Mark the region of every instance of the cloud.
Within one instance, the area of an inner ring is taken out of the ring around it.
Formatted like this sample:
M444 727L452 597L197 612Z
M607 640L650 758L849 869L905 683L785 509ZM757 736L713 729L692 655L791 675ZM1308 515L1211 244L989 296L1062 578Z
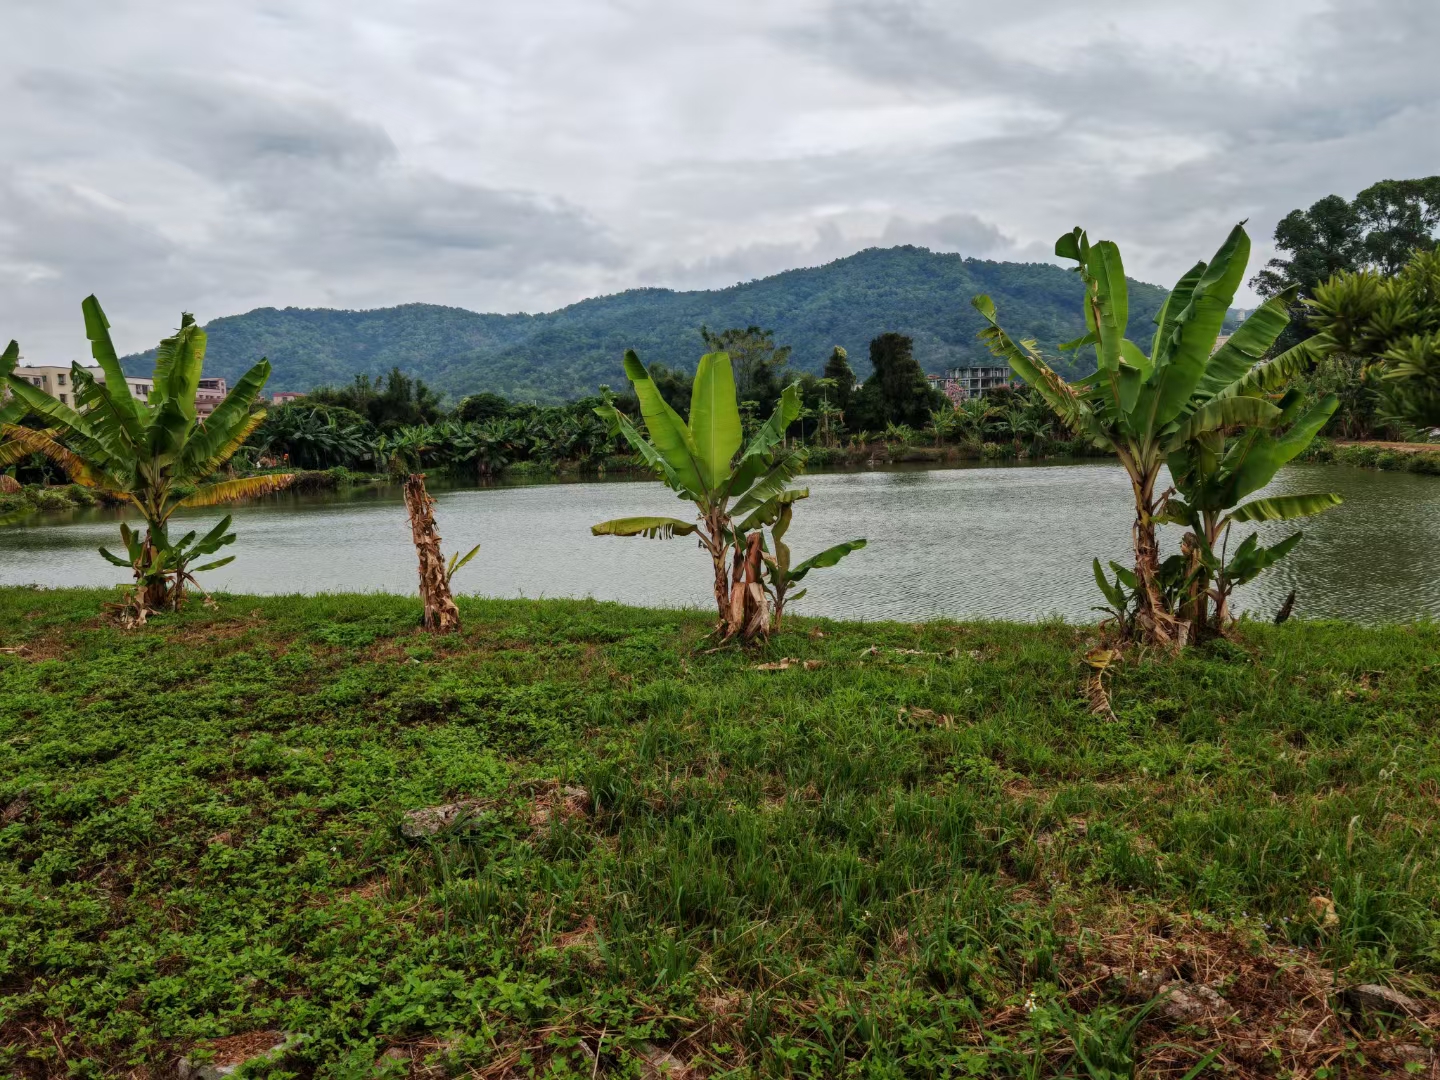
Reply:
M1103 5L1020 0L998 7L973 0L738 0L723 6L687 0L500 2L351 0L340 20L330 0L252 0L179 6L160 0L13 0L0 52L0 337L18 336L32 361L69 359L83 349L77 302L92 290L103 298L125 348L151 345L187 306L205 319L262 305L376 306L421 300L487 310L540 310L636 285L713 286L827 261L869 245L907 243L991 258L1048 258L1055 236L1077 224L1121 242L1131 275L1164 283L1215 247L1236 219L1249 218L1259 264L1276 219L1333 191L1349 195L1380 178L1434 173L1433 131L1440 128L1440 7L1431 0L1215 0L1203 6L1119 0Z
M928 221L914 220L901 216L890 216L880 228L862 220L845 229L837 220L821 221L810 240L755 242L689 262L674 262L652 266L641 271L642 280L677 288L715 288L771 275L792 268L821 265L870 247L913 245L939 252L953 252L972 257L1035 258L1035 252L1025 252L994 225L971 214L952 214Z
M85 118L104 143L94 157L15 169L0 177L0 208L9 227L0 232L0 274L9 306L29 306L30 296L55 306L57 337L76 345L79 323L59 315L93 289L109 307L124 347L140 347L173 322L180 305L219 315L256 303L384 304L453 295L461 282L478 305L525 276L618 266L625 256L622 247L589 215L561 198L473 183L405 162L385 130L314 94L278 91L239 80L136 76L89 79L50 72L29 72L19 83L35 108ZM156 327L140 337L113 312L137 309ZM104 168L118 159L126 162L127 177L106 182ZM150 308L161 293L168 304Z

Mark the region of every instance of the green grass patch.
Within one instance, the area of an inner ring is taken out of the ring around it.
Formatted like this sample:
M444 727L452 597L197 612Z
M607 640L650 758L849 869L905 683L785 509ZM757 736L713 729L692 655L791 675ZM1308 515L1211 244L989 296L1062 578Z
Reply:
M98 617L105 592L0 590L0 1072L26 1076L160 1076L227 1037L270 1030L300 1035L271 1076L637 1075L664 1050L699 1076L1045 1076L1085 1067L1074 1053L1178 1077L1212 1047L1227 1075L1284 1075L1287 1068L1384 1075L1387 1045L1428 1035L1336 1010L1334 986L1382 981L1426 1001L1440 964L1436 805L1440 795L1440 632L1432 624L1363 630L1341 624L1244 625L1235 641L1175 658L1132 651L1108 682L1115 720L1090 713L1081 657L1094 631L1060 624L838 624L798 618L760 652L709 651L707 616L589 602L460 600L464 632L442 639L418 631L419 602L391 596L225 597L126 634ZM1137 1014L1145 971L1218 988L1228 1012L1186 1024ZM427 840L401 837L405 811L460 802L454 825ZM1300 1046L1285 1033L1319 1025L1315 1043Z

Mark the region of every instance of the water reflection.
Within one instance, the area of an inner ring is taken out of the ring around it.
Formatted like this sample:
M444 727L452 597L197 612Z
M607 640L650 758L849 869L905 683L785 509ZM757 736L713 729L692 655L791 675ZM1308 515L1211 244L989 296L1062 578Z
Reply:
M1099 597L1089 573L1091 558L1126 560L1129 545L1130 497L1125 477L1113 464L1077 464L824 474L805 478L814 496L798 513L789 538L798 557L853 536L866 536L871 546L809 580L810 592L795 611L844 618L922 619L941 616L1090 620ZM589 596L645 605L707 605L709 600L705 555L691 541L593 538L588 526L609 517L653 513L685 515L684 507L657 482L552 484L440 491L437 512L448 550L481 542L483 551L456 579L458 590L498 596ZM1241 594L1239 606L1269 616L1293 587L1298 592L1297 615L1380 621L1440 615L1440 581L1433 554L1440 549L1440 480L1429 477L1297 464L1282 472L1268 493L1339 490L1346 504L1303 525L1306 537L1292 557ZM211 588L263 593L371 590L414 592L415 563L398 488L359 488L338 495L293 496L235 508L236 562L206 577ZM107 585L117 582L117 572L94 553L97 545L116 543L115 512L87 511L0 530L0 584ZM1261 535L1272 542L1293 526L1267 522ZM210 524L219 515L209 510L176 520ZM1178 543L1178 529L1168 529L1167 543Z

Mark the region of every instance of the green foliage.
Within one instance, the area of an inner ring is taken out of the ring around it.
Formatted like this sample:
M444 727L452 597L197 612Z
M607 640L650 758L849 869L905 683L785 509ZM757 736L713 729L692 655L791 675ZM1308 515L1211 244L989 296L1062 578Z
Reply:
M743 427L731 359L724 351L701 356L693 383L688 422L666 401L635 352L627 351L624 363L645 424L644 436L624 413L607 403L594 411L631 445L650 469L683 499L694 504L699 524L678 519L652 517L619 519L593 526L594 535L665 537L696 534L712 560L717 608L725 636L740 634L748 639L765 630L759 567L746 560L747 534L773 522L780 509L798 495L786 485L803 469L804 451L781 449L785 434L802 410L797 385L785 387L768 421L747 438ZM737 569L733 582L728 575L728 559L733 549Z
M931 411L949 404L944 395L931 387L913 353L913 342L908 336L885 332L870 342L869 355L873 373L855 394L851 408L854 426L881 430L892 424L916 428L924 427Z
M683 292L642 288L588 300L544 315L479 314L461 309L417 304L370 311L264 308L210 322L209 372L235 380L256 355L267 355L275 366L274 389L303 390L322 385L344 386L357 374L380 376L396 366L457 397L485 390L528 401L558 403L595 392L601 384L624 385L619 357L629 347L677 372L690 372L695 357L706 350L699 327L766 326L793 349L791 363L800 371L818 373L837 342L858 357L880 328L890 328L915 338L922 367L934 371L987 359L974 337L981 324L972 311L954 306L953 297L987 291L1003 304L1022 333L1052 346L1083 331L1075 303L1081 289L1072 277L1053 265L1000 263L903 247L867 250L818 268L800 269L719 290ZM1136 317L1153 314L1165 295L1158 287L1131 283ZM125 361L132 372L145 369L149 358L137 355Z
M17 431L12 438L60 463L77 483L129 500L145 519L146 535L130 562L137 582L145 585L141 609L177 608L183 599L189 559L198 552L186 550L186 542L172 544L167 531L168 518L181 506L210 506L276 490L291 478L281 475L212 481L265 417L254 405L270 371L264 358L243 375L220 404L202 421L197 414L196 395L203 369L207 338L189 313L182 314L180 330L158 345L148 401L135 400L125 380L109 334L109 323L94 295L82 302L87 338L106 379L99 381L77 363L71 366L77 407L73 409L11 373L7 378L11 392L57 433Z
M308 398L284 405L268 413L262 423L249 438L246 445L254 449L256 458L264 458L305 469L320 470L338 466L349 468L358 466L371 458L375 435L373 427L352 411L342 407L330 408L312 403Z
M388 433L402 427L433 423L442 415L440 396L420 379L407 374L397 366L392 368L381 380L364 373L356 374L350 384L337 387L322 386L309 390L304 403L310 405L333 406L347 410L362 417L375 429Z
M785 493L785 497L776 500L767 541L762 533L764 577L773 604L775 628L781 627L787 604L801 599L807 591L791 592L813 570L834 566L845 556L866 546L867 541L863 538L842 542L792 566L792 554L784 539L792 520L795 501L809 497L808 488Z
M1124 336L1129 317L1128 293L1118 246L1106 240L1092 245L1079 227L1057 240L1056 255L1075 260L1086 289L1086 334L1062 346L1065 350L1094 347L1097 373L1076 384L1066 383L1042 357L1033 342L1013 340L999 325L991 298L977 295L972 304L990 324L981 336L1046 400L1067 428L1115 452L1130 478L1136 506L1133 610L1121 620L1125 629L1155 643L1185 642L1190 631L1208 624L1201 599L1210 593L1209 575L1224 575L1222 563L1210 549L1229 526L1223 512L1270 481L1280 466L1304 450L1337 406L1327 398L1300 416L1299 394L1291 394L1278 406L1267 400L1310 363L1314 352L1303 344L1265 363L1260 362L1286 325L1294 289L1259 308L1222 344L1217 341L1248 260L1250 244L1242 224L1235 227L1210 261L1198 263L1180 279L1155 317L1156 328L1149 355ZM1182 563L1161 566L1155 523L1162 513L1192 526L1192 550ZM1162 502L1155 486L1166 460L1186 502ZM1224 597L1217 599L1218 628L1224 629ZM1109 596L1097 561L1095 576Z
M1294 210L1278 223L1274 235L1276 247L1289 256L1273 258L1250 283L1265 297L1275 297L1293 285L1299 287L1301 297L1313 296L1316 288L1336 274L1354 272L1370 266L1387 275L1397 274L1417 250L1433 250L1440 227L1440 175L1411 180L1383 180L1360 192L1352 203L1337 195L1324 196L1307 210Z
M648 1043L718 1075L757 1077L1084 1075L1078 1045L1096 1066L1178 1077L1213 1046L1242 1061L1257 1031L1317 1030L1313 1057L1360 1076L1380 1055L1373 1037L1329 1023L1321 982L1387 982L1424 997L1440 975L1440 872L1433 857L1440 634L1433 624L1367 629L1341 624L1243 625L1238 649L1129 656L1106 677L1116 722L1089 715L1075 662L1091 632L1057 624L843 624L795 619L759 655L709 651L708 617L591 602L458 599L465 629L440 643L417 629L418 600L395 596L235 597L126 634L93 619L103 591L0 590L0 961L0 1073L30 1076L168 1075L205 1040L268 1028L304 1036L271 1077L368 1075L391 1048L458 1077L508 1060L530 1075L637 1075ZM1238 1020L1191 1028L1153 1019L1127 1037L1133 1007L1099 967L1229 972L1265 974L1221 990ZM469 815L433 839L407 843L398 832L405 811L463 800ZM1311 916L1314 895L1333 898L1338 925ZM813 664L757 672L782 656Z
M1317 345L1357 360L1365 372L1377 368L1380 379L1375 388L1381 418L1394 420L1406 426L1440 427L1440 250L1418 251L1392 276L1370 271L1341 274L1315 289L1314 299L1307 301L1310 325L1318 334Z

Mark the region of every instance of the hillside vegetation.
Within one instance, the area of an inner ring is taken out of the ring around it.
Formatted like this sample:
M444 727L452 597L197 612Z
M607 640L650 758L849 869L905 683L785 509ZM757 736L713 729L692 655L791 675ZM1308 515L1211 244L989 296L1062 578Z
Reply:
M1047 350L1082 333L1079 279L1059 266L985 261L908 246L867 250L820 267L798 269L724 289L683 292L648 287L587 300L548 314L482 314L459 308L417 304L367 311L265 308L208 322L207 373L235 378L263 355L273 363L272 390L307 390L317 385L347 383L359 372L378 376L396 365L457 397L486 390L537 402L558 402L591 393L601 384L624 385L621 358L625 348L636 348L645 361L691 370L704 347L699 329L758 325L775 331L777 343L793 346L792 365L818 374L834 345L844 346L865 378L868 341L889 331L912 336L920 365L932 373L957 364L990 362L976 336L982 321L969 305L971 295L988 292L1002 308L1014 332L1036 338ZM1160 287L1131 282L1131 323L1146 326L1166 294ZM150 371L153 352L126 358L127 371Z

